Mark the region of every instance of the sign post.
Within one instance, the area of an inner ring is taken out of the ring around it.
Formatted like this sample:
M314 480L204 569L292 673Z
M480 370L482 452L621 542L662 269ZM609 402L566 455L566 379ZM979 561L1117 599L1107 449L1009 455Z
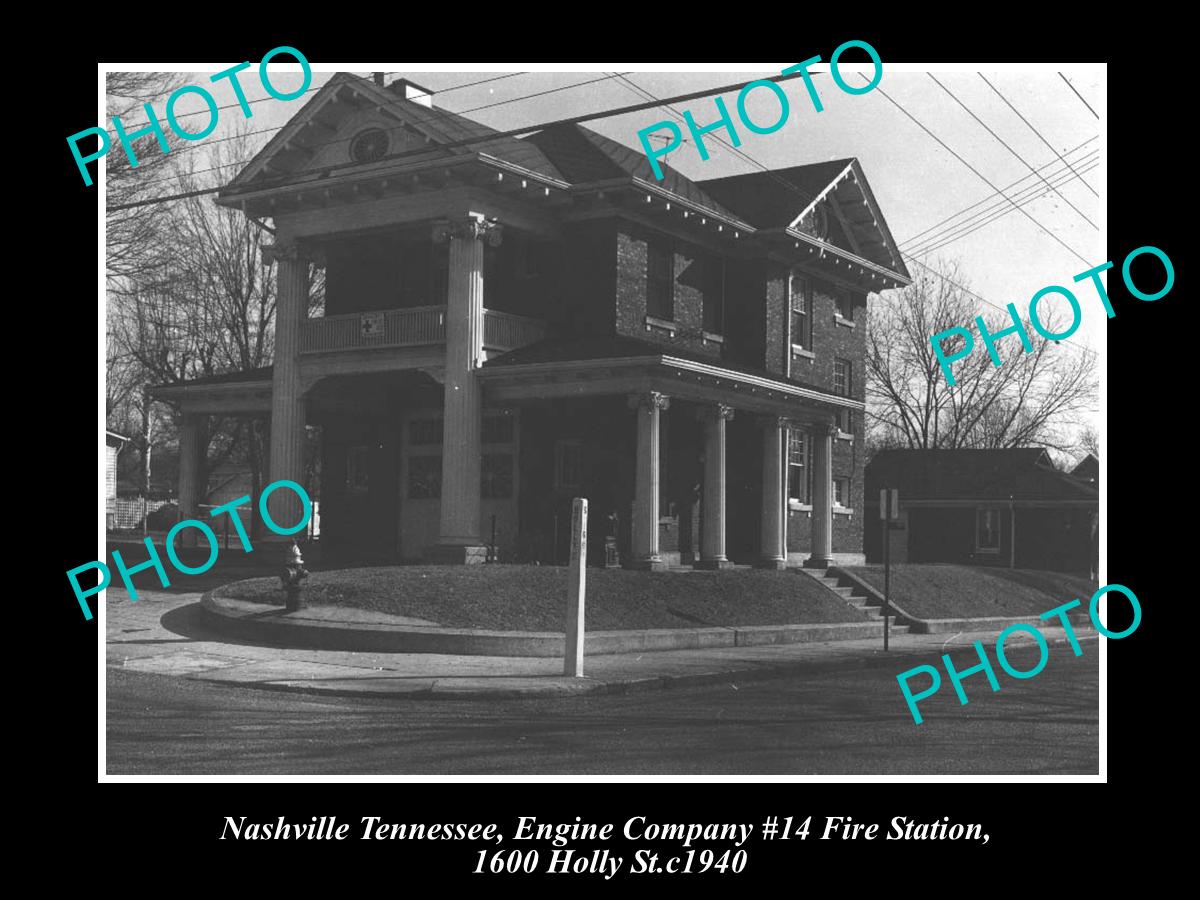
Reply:
M565 639L564 675L582 678L583 668L585 625L585 604L587 541L587 517L588 501L584 498L574 498L572 506L572 535L570 551L570 568Z
M884 650L888 652L889 646L890 614L890 538L891 522L899 518L898 489L883 488L880 492L880 516L882 524L883 548L885 576L883 614L884 620Z

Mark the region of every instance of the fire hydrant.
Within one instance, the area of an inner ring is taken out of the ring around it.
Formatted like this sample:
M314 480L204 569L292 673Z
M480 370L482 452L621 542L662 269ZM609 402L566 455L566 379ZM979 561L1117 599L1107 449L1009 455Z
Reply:
M303 559L297 544L293 542L285 555L283 571L280 575L281 588L286 592L286 609L290 612L299 610L303 608L303 602L301 596L303 582L309 575L303 564Z

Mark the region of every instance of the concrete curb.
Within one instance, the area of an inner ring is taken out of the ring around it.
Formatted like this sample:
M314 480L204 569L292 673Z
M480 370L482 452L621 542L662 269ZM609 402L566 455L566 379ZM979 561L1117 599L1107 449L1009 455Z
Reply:
M515 632L375 623L331 621L306 610L288 614L282 607L266 606L220 596L220 587L203 595L200 606L207 620L225 633L243 639L331 650L523 657L561 657L564 652L564 634L551 632ZM586 653L591 656L638 652L742 647L875 638L883 635L883 621L841 623L605 631L587 632Z
M481 690L456 689L451 684L441 688L437 682L456 679L435 679L430 687L415 690L389 691L326 687L298 682L231 682L215 677L216 673L188 676L193 680L251 689L332 697L374 697L388 699L433 700L527 699L531 697L628 695L647 691L764 680L791 675L895 667L903 661L940 656L947 651L944 646L893 650L885 654L881 650L869 656L857 656L781 662L766 662L757 666L702 673L651 676L622 680L604 681L588 677L574 679L539 676L513 676L513 680L529 682L519 687ZM1082 642L1098 641L1100 634L1078 634L1077 639ZM1070 645L1066 637L1047 639L1049 646Z

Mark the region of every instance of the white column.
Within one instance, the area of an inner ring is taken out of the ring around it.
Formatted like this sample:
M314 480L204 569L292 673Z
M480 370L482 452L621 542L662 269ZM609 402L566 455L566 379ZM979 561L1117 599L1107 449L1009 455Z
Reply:
M201 445L203 417L185 412L181 422L179 436L179 511L181 520L197 518L202 491L201 481L205 449ZM194 527L181 531L176 539L179 546L195 546L200 535Z
M763 432L763 471L760 567L782 569L787 565L786 543L785 490L783 442L788 420L782 417L772 417L761 421Z
M704 569L726 568L732 565L726 558L726 422L734 416L734 410L728 406L719 404L699 411L704 430L705 462L702 507L703 521L701 555L696 567Z
M299 359L299 343L301 327L307 316L309 285L308 260L295 244L281 244L267 249L277 261L277 299L276 303L268 484L285 478L303 485L305 429L305 410L301 390ZM268 511L272 520L281 527L292 527L300 521L303 513L300 497L287 489L273 491L268 498ZM290 544L293 538L280 536L266 529L266 537Z
M500 242L501 228L478 213L469 213L463 220L438 223L434 228L434 241L449 241L449 263L446 326L446 358L444 385L444 419L439 543L429 554L436 561L454 563L485 563L487 550L480 537L481 391L476 371L483 360L484 239L494 246Z
M660 443L661 411L669 407L669 398L661 393L650 392L629 397L629 405L637 411L637 448L634 514L632 524L632 559L629 564L630 568L660 570L667 568L659 552Z
M821 424L812 431L813 455L812 541L811 556L804 562L805 567L828 568L832 563L832 504L833 498L832 475L832 456L833 440L838 430L835 424Z

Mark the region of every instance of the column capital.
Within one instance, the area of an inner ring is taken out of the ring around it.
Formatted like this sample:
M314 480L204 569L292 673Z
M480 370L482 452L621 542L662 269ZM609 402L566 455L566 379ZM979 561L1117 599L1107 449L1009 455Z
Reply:
M657 408L661 410L665 410L669 408L670 402L669 396L659 392L650 391L650 392L628 395L628 405L630 409L649 408Z
M734 417L735 409L731 406L724 404L717 404L700 407L697 411L697 418L701 421L706 421L719 419L726 420L730 420Z
M819 436L833 439L840 433L840 429L836 423L826 422L822 422L812 427L813 433Z
M278 241L274 243L261 245L261 252L264 265L283 260L293 262L307 258L307 255L298 242L292 241Z
M494 219L489 219L478 213L469 213L465 216L454 219L439 220L433 224L432 233L434 243L444 243L454 240L475 240L486 239L490 246L498 246L502 239L503 227Z

